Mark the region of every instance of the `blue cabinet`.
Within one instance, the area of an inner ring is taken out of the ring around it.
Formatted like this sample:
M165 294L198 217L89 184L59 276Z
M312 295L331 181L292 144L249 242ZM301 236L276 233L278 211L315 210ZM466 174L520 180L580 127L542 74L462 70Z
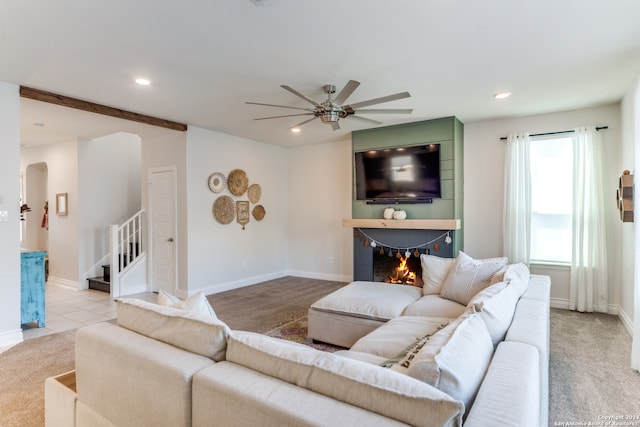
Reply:
M22 250L21 255L21 324L36 322L39 327L44 327L46 322L45 311L45 261L46 251L38 251Z

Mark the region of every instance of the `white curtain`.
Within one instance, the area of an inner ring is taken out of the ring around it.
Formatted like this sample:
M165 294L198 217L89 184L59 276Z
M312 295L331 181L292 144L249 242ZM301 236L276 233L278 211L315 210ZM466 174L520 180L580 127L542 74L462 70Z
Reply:
M605 203L603 185L603 169L605 165L600 135L593 127L575 129L574 139L573 160L573 248L570 283L570 309L585 312L608 312L608 290L605 223Z
M504 256L508 257L510 263L522 262L529 266L530 258L531 208L531 185L530 162L530 139L528 134L509 135L506 142L505 163L504 188L505 193L503 211L504 224L503 231L503 246Z

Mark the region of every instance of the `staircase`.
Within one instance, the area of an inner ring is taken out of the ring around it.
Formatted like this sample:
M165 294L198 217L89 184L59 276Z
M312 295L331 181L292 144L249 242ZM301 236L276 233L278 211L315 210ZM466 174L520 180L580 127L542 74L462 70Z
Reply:
M111 260L110 264L102 265L102 276L87 279L89 283L89 289L92 289L104 292L109 292L113 297L117 297L121 295L120 280L128 271L136 265L141 258L146 258L145 254L141 245L143 238L143 209L121 225L110 225L111 254L107 257ZM118 265L117 271L112 275L112 265Z

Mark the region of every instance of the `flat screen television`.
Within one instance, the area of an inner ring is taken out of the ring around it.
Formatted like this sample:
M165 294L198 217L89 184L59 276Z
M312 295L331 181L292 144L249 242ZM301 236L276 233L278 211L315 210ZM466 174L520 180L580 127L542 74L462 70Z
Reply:
M441 197L440 165L440 144L426 144L417 146L392 148L355 152L355 170L356 200L365 200L369 203L430 203L432 199Z

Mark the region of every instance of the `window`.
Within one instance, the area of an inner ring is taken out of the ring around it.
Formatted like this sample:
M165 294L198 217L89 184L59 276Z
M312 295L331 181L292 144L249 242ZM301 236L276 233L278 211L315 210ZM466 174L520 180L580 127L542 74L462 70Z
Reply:
M572 259L572 209L573 185L572 178L573 160L572 137L532 137L530 145L531 197L531 243L530 252L531 262L570 264Z

